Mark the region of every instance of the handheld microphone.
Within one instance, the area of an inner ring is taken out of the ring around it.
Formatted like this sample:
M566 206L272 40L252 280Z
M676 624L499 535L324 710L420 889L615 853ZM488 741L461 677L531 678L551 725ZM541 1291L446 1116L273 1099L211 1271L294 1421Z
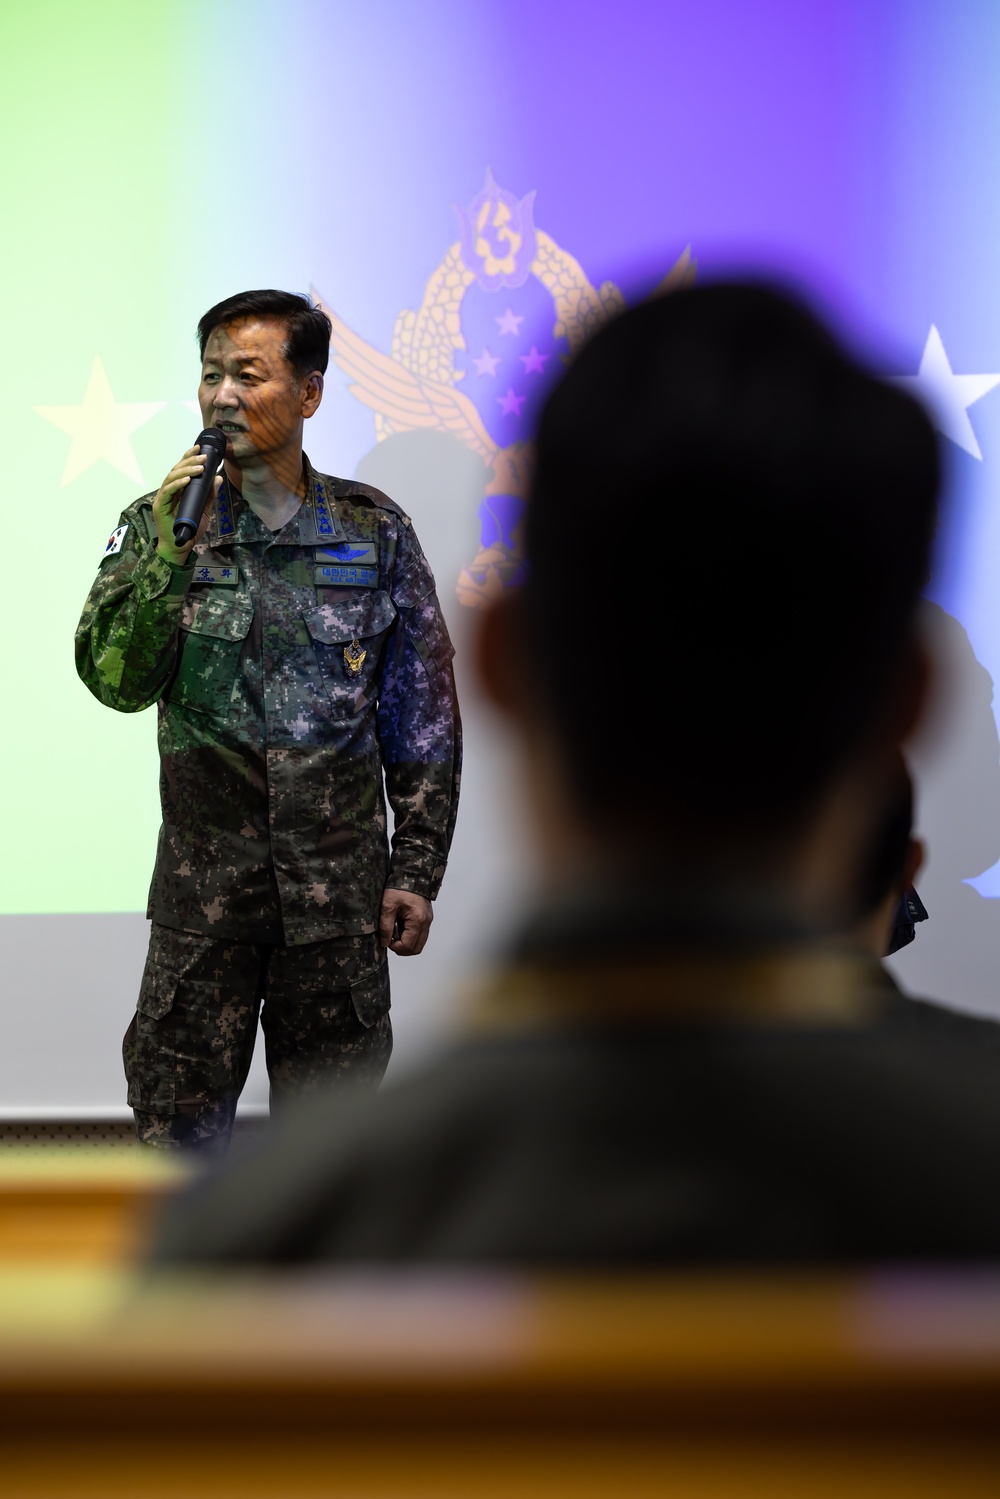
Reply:
M213 480L224 459L226 450L226 437L220 430L215 428L203 430L195 441L205 462L202 473L193 477L188 485L183 488L177 514L173 523L173 532L176 545L183 546L197 534L206 505L212 492Z

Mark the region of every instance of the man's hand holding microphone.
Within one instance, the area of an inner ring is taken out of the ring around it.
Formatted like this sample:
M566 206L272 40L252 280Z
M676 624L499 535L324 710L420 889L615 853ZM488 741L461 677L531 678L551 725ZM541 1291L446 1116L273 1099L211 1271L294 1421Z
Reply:
M169 471L154 499L152 507L158 534L158 554L174 566L184 566L195 543L207 528L213 503L222 483L221 465L225 456L226 438L217 428L203 430L196 442Z

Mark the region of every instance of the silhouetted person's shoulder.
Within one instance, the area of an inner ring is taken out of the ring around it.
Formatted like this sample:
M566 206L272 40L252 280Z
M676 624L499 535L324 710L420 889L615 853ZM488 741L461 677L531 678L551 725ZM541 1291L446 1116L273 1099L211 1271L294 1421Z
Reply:
M859 1021L647 1015L611 989L602 1018L587 999L567 1016L564 996L527 1022L467 1042L373 1101L318 1100L277 1130L263 1153L189 1192L163 1224L158 1262L490 1262L550 1265L639 1264L845 1264L897 1259L976 1259L1000 1255L1000 1203L986 1185L1000 1169L999 1026L898 995L873 963L858 971L868 1013ZM616 1000L627 1013L615 1021Z
M899 990L892 979L886 974L889 986L886 1008L886 1018L889 1023L911 1028L931 1040L936 1036L946 1037L977 1051L1000 1052L1000 1022L992 1018L964 1011L921 996L912 996Z

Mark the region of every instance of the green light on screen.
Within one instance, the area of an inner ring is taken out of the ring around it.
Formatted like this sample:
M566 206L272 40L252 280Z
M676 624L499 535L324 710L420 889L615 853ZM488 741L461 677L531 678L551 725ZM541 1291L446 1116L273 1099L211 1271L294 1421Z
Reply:
M2 498L6 555L0 680L5 722L2 789L5 856L0 866L0 913L143 909L158 825L155 710L129 719L94 702L75 674L72 649L75 624L110 532L125 504L153 487L191 438L194 358L184 337L192 305L181 231L196 158L188 153L176 103L178 64L196 29L188 4L89 2L8 7L0 20L0 118L7 147L4 186L7 230L0 245L5 289L5 347L0 404L6 472Z

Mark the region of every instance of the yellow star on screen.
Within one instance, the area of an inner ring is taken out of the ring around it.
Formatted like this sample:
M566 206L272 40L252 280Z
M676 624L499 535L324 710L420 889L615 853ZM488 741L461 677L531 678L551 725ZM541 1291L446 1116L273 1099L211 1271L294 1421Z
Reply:
M37 406L33 408L38 414L69 435L72 440L60 483L63 487L102 459L139 484L144 481L130 441L130 434L164 408L165 402L116 402L101 359L95 356L82 404L66 406Z

